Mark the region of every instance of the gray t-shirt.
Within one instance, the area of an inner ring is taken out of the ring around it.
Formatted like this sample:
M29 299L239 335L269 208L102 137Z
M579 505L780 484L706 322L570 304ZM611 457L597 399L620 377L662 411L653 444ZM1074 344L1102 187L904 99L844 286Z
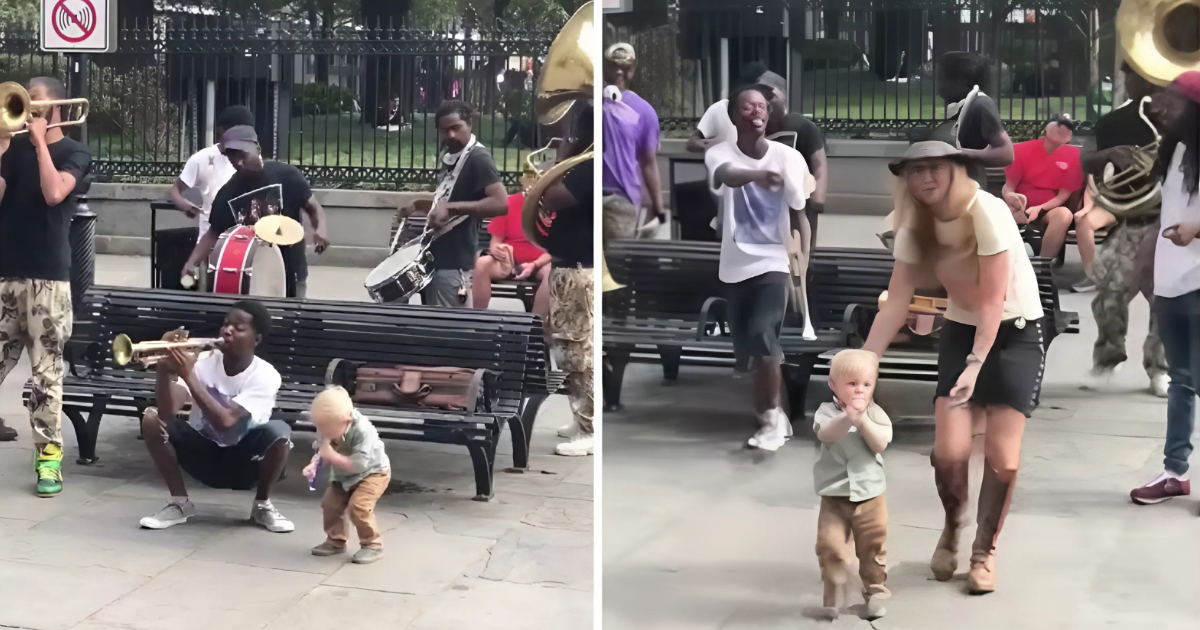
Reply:
M330 481L340 483L344 489L349 490L367 476L377 473L390 472L390 462L385 451L384 444L377 431L367 418L355 410L353 414L353 421L346 433L342 438L331 443L335 451L350 458L353 465L352 471L344 471L330 466Z
M885 493L886 483L882 454L873 452L856 428L851 427L849 432L838 442L822 444L819 456L814 466L814 486L819 496L846 497L856 503L869 500ZM814 431L819 432L822 426L841 414L842 410L835 402L821 404L814 416ZM871 402L865 413L868 421L884 426L891 426L889 417L878 405Z
M986 149L990 143L990 139L1004 131L1004 125L996 103L987 95L979 94L964 111L960 111L955 117L951 117L935 128L928 140L941 141L960 148L978 150ZM987 190L987 175L985 166L972 160L967 167L969 176L979 184L982 189ZM953 130L954 125L961 117L961 123L956 140Z

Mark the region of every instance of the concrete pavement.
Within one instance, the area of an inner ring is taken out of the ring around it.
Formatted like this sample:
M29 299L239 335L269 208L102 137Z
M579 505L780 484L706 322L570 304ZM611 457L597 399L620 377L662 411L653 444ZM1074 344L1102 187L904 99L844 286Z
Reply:
M1150 313L1140 299L1132 310L1128 362L1111 387L1101 392L1082 392L1077 385L1089 365L1096 327L1090 311L1091 296L1062 293L1063 308L1082 314L1081 334L1058 337L1049 351L1041 406L1027 425L1016 495L998 544L998 591L978 598L965 595L965 577L982 463L977 455L972 467L972 498L957 577L949 583L934 582L927 566L944 518L928 458L933 438L931 384L881 382L877 398L897 422L894 442L885 453L890 519L888 548L889 586L894 593L887 616L870 624L856 616L857 606L833 623L814 619L821 602L821 581L814 551L818 498L813 491L812 468L818 448L813 438L799 436L775 454L749 453L741 445L755 431L749 379L736 379L727 370L683 368L677 384L664 387L658 366L631 366L625 375L622 412L605 414L603 468L604 628L610 630L861 628L927 630L970 628L977 630L1195 629L1200 621L1200 503L1195 496L1154 506L1133 506L1127 492L1161 471L1166 402L1151 395L1140 365L1140 348ZM821 245L871 247L877 217L823 217ZM810 408L830 398L826 384L810 384ZM1074 248L1060 284L1079 278Z
M488 503L474 502L472 467L465 448L388 440L394 480L377 507L387 555L380 563L364 566L350 564L348 556L313 558L308 549L323 540L318 494L309 491L300 471L312 454L309 434L299 434L285 478L272 500L297 526L295 533L273 534L247 523L253 494L210 490L188 483L199 516L166 531L140 530L138 519L156 511L167 498L131 418L106 418L100 431L99 462L87 467L73 463L77 452L72 428L66 425L65 491L55 499L35 498L27 415L20 402L20 389L30 373L26 359L0 386L0 414L22 434L17 442L0 444L0 628L51 630L211 630L327 630L336 626L366 630L439 630L474 627L501 630L555 630L591 627L593 612L593 458L554 457L555 430L570 418L564 396L552 396L541 409L534 435L530 470L521 475L503 472L511 460L511 441L505 432L497 459L495 499ZM314 267L309 292L316 298L367 300L362 281L369 269ZM103 256L98 260L97 283L148 287L148 259Z

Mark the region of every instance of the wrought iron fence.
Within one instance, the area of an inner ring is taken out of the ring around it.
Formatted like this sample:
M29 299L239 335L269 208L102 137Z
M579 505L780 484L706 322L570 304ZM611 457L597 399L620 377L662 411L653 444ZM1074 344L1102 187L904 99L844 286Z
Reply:
M474 29L457 22L436 29L382 26L321 29L278 21L235 21L199 16L164 16L121 25L117 53L87 58L86 94L92 105L85 138L92 151L97 178L103 181L174 181L189 155L212 142L210 122L225 107L238 104L250 107L265 156L294 164L307 174L314 186L398 189L429 186L437 171L438 141L433 113L444 99L461 99L477 108L474 131L480 142L489 147L508 186L517 186L522 159L537 141L532 102L537 73L556 31ZM68 80L68 64L79 59L39 52L36 26L0 26L0 80L26 81L42 74Z
M1093 121L1112 107L1114 78L1117 74L1113 26L1116 3L1105 0L1030 0L1020 3L997 0L795 0L770 4L760 0L743 8L684 2L678 11L656 16L631 14L606 16L612 25L609 37L632 43L639 57L632 88L657 107L665 133L686 136L709 104L724 97L723 88L732 87L743 64L757 60L789 79L791 108L813 118L829 133L858 137L898 136L911 129L932 126L945 117L945 104L937 94L937 63L943 53L951 51L983 52L994 62L991 85L980 87L995 99L1013 137L1037 137L1041 122L1054 113L1069 112L1081 121Z

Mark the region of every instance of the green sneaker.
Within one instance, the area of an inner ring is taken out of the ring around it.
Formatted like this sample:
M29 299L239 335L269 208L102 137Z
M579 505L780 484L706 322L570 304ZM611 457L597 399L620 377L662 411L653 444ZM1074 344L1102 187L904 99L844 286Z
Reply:
M47 444L35 452L35 467L38 477L36 492L39 497L54 497L62 491L62 448L55 444Z

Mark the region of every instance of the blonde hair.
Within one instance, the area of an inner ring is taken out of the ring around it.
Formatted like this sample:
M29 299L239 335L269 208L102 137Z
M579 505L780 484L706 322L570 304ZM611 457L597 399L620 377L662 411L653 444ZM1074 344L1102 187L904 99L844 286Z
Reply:
M315 426L323 426L350 419L353 415L354 405L346 389L336 386L320 392L313 400L311 410L311 417Z
M879 369L879 360L877 355L870 351L859 349L847 349L839 352L832 358L830 369L830 380L836 383L845 382L848 378L861 377L877 378Z

